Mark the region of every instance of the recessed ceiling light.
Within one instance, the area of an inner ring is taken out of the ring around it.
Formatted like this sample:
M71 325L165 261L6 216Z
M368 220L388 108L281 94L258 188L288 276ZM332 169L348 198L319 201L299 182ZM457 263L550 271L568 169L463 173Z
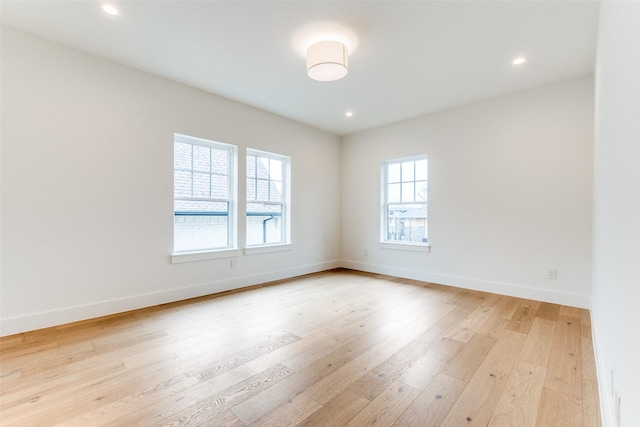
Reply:
M349 111L348 110L345 114L346 117L351 117L353 116L353 112Z
M102 10L106 13L113 16L117 16L119 13L118 9L112 4L107 3L103 3L105 4L102 4Z
M526 58L524 57L516 57L512 62L513 65L518 65L523 64L526 60Z

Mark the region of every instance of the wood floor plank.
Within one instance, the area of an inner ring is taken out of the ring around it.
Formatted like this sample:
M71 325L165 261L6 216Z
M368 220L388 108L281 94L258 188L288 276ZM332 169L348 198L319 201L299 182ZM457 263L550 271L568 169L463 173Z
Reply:
M582 374L583 380L593 382L591 383L597 384L597 375L594 349L590 326L582 324L581 327L581 345L582 367Z
M559 314L555 330L548 367L547 375L545 381L545 387L562 393L577 401L581 401L582 397L582 344L580 319L576 317L570 317Z
M409 386L401 382L397 381L388 386L386 390L378 395L375 400L368 405L353 418L346 426L349 427L376 426L388 426L392 425L420 394L420 391Z
M148 392L138 392L126 398L105 406L97 413L93 412L87 413L76 419L79 421L78 426L96 424L115 427L125 425L144 425L155 419L166 419L193 406L197 406L199 402L206 402L209 397L216 395L222 395L227 396L229 391L246 385L250 393L254 391L249 388L260 382L264 377L291 374L283 365L278 365L261 373L254 373L249 369L243 366L227 372L205 382L199 382L185 389L181 389L179 385L163 388L156 388ZM253 379L250 387L246 381L247 378Z
M582 406L582 427L601 427L601 415L599 405L599 394L598 392L597 383L586 380L582 382L583 392Z
M445 367L461 350L466 344L446 338L445 338L434 344L426 354L415 361L401 376L401 380L407 384L417 389L424 390L439 374L443 373Z
M257 357L283 347L292 342L296 341L301 338L291 333L288 333L263 342L258 343L258 344L231 355L222 359L213 360L212 363L200 364L196 376L200 381L205 381L218 375L222 372L241 366Z
M302 393L295 396L278 407L248 425L264 427L286 427L295 426L321 408L321 405Z
M315 427L338 426L344 426L359 412L371 402L350 390L346 390L336 396L307 418L299 423L297 427Z
M237 290L0 338L0 423L3 427L42 426L139 426L202 425L237 427L249 425L350 426L513 425L601 425L590 316L588 310L375 274L339 269Z
M442 422L462 392L466 385L464 382L444 374L439 374L420 394L409 406L397 421L392 425L395 427L407 427L440 426Z
M526 362L520 361L513 370L508 380L505 388L490 420L489 426L502 426L506 427L521 426L535 426L537 417L539 404L541 399L546 372L546 368Z
M533 321L536 311L532 308L525 306L519 308L514 315L511 321L507 326L506 329L521 333L528 334L532 325ZM526 304L527 306L532 305L530 304Z
M332 375L351 362L346 351L341 349L300 370L296 371L291 375L235 405L231 409L238 418L246 424L250 424L304 391L322 379ZM306 395L317 401L314 396Z
M481 367L471 379L450 411L442 422L442 426L449 426L453 427L466 426L486 426L490 419L506 384L507 380L507 375L499 371L492 371L486 368Z
M494 312L494 308L490 305L482 304L469 314L463 321L458 323L453 329L448 332L447 337L464 343L467 343L483 324Z
M526 341L522 350L521 359L527 362L541 366L547 367L551 351L555 329L556 322L540 317L536 317L533 322L530 332L527 337Z
M517 361L522 348L526 339L526 335L513 331L505 330L492 347L482 362L482 366L486 369L499 371L507 375L509 375Z
M350 388L353 391L372 401L394 381L402 379L407 371L419 359L432 348L440 343L445 333L456 320L450 317L445 317L437 322L422 334L400 349L390 357L354 383ZM422 391L422 386L418 388Z
M516 312L521 306L523 300L519 298L502 296L496 308L496 313L501 316L507 319L511 320Z
M536 313L536 317L551 320L556 322L559 311L560 306L556 304L547 303L543 302L540 305Z
M582 309L575 307L573 307L562 305L559 308L559 315L561 315L569 317L575 317L581 319L582 317Z
M401 333L392 336L371 348L342 367L324 378L310 388L306 393L312 398L322 404L327 402L355 382L361 377L381 364L402 348L424 332L430 326L414 322L413 327L405 330Z
M147 424L160 426L177 424L182 425L186 424L205 425L211 419L232 408L273 385L290 376L293 372L281 365L253 376L239 382L217 393L210 394L205 398L199 393L194 396L186 395L176 396L161 407L165 412L159 414L149 420Z
M245 424L240 421L231 411L228 410L215 417L207 420L207 424L211 426L220 427L245 427Z
M476 371L483 361L497 340L493 338L480 334L474 334L470 341L463 346L446 364L443 368L442 372L448 375L461 380L467 382L475 375Z
M548 388L544 387L541 401L536 422L536 427L560 426L567 427L580 427L582 424L582 410L580 404L565 394Z
M510 322L510 318L506 318L503 314L496 310L489 317L476 332L491 337L497 337L506 327Z
M542 303L539 301L532 300L526 299L522 299L521 302L520 307L527 308L532 310L536 313Z

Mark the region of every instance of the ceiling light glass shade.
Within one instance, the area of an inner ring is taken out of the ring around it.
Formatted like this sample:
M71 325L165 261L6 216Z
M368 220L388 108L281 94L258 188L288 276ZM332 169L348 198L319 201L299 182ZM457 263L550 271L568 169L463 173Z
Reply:
M119 13L117 9L114 5L106 3L102 5L102 7L103 11L110 15L117 16Z
M307 72L309 77L315 80L322 81L332 81L340 79L347 75L348 71L348 53L345 45L336 41L322 41L312 44L307 50Z

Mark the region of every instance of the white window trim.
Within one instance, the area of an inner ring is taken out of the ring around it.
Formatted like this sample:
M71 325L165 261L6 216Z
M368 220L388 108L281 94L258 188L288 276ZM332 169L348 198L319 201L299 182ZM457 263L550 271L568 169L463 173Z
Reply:
M385 249L400 250L422 252L431 252L431 246L429 243L411 242L401 242L381 241L378 245L380 248Z
M258 254L278 252L289 251L293 250L293 245L290 243L280 243L276 244L268 244L251 246L244 249L244 255L253 255Z
M230 154L229 165L229 199L224 201L229 203L228 224L228 246L219 248L213 248L201 250L197 250L175 251L175 243L174 243L171 256L171 263L178 263L230 257L240 255L241 251L237 246L237 197L237 175L238 147L234 145L182 134L174 133L173 143L177 142L208 147L223 148L228 150ZM175 218L175 207L172 212L172 217ZM175 238L175 230L172 237Z
M245 255L291 250L290 220L291 204L290 200L291 176L291 158L288 156L259 150L250 148L246 148L246 156L254 156L265 157L283 162L282 181L282 192L283 202L278 202L255 200L247 201L245 193L245 222L246 220L246 204L255 203L273 204L282 206L282 231L281 242L273 243L263 243L250 245L245 243ZM246 166L245 169L245 183L249 178L246 174Z
M388 193L388 173L387 169L389 164L394 163L399 163L411 161L428 160L428 155L418 155L404 158L386 160L382 162L381 175L382 196L381 211L381 225L379 247L385 249L407 250L411 251L430 252L431 248L429 242L394 241L386 240L388 223L387 216L387 205L396 203L387 203ZM421 204L421 202L413 202L416 204ZM428 207L428 198L426 204Z
M192 252L185 252L173 253L171 256L171 264L190 262L235 257L242 254L242 249L235 249L229 249L211 250Z

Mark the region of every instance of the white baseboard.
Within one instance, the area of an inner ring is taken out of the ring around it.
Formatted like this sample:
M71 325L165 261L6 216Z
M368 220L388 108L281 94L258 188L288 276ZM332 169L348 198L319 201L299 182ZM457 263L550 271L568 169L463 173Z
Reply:
M340 267L340 261L329 261L327 262L229 279L181 288L117 299L27 315L18 317L4 319L0 320L0 337L69 323L142 308L208 295L277 280L285 279Z
M495 282L478 279L413 270L347 260L342 260L340 265L345 268L362 271L399 277L468 289L481 291L522 298L588 309L591 305L591 296L551 291L505 283Z
M589 309L591 300L588 296L549 291L510 284L405 269L346 260L339 261L335 260L322 263L217 281L181 288L112 300L4 319L0 320L0 337L103 316L222 292L277 280L285 279L340 267L369 272L482 291Z

